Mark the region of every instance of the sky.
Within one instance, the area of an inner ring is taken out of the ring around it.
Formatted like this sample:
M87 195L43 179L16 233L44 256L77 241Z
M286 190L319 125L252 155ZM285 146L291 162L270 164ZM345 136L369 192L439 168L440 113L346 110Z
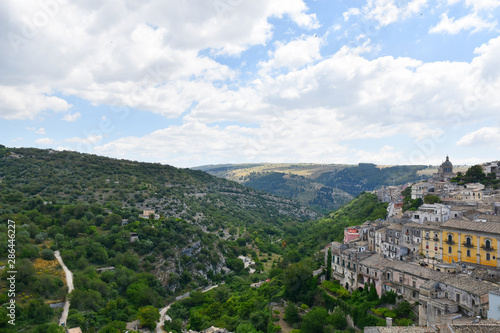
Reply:
M448 154L452 163L469 165L500 159L500 0L365 0L71 0L2 0L0 6L0 144L10 147L35 147L44 149L71 150L123 159L169 164L178 167L225 163L372 163L390 165L415 164L440 164Z

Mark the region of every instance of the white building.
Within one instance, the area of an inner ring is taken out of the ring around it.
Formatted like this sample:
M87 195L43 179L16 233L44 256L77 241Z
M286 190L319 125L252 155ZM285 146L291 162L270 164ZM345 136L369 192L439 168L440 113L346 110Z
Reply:
M451 218L454 218L462 216L462 212L457 210L453 210L450 206L439 203L434 204L424 204L416 211L412 212L411 221L417 223L422 224L426 222L436 222L443 223L447 221Z
M396 260L402 260L404 256L408 255L409 251L410 250L406 247L402 245L398 245L386 242L384 242L383 245L383 256L386 258Z
M426 182L418 182L420 183L413 184L411 188L411 199L423 199L431 188L434 188L434 185L430 183Z

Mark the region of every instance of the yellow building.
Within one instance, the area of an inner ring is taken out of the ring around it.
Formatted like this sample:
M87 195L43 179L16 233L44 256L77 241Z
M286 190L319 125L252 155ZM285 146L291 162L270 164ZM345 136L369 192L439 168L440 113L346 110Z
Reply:
M420 249L420 253L423 254L426 258L430 258L438 260L442 259L440 255L442 251L441 240L441 236L440 223L426 222L422 226L422 240Z
M457 262L470 263L496 267L500 267L499 253L500 229L500 223L478 221L474 221L463 218L457 218L448 221L442 225L441 232L442 255L443 261L448 263Z

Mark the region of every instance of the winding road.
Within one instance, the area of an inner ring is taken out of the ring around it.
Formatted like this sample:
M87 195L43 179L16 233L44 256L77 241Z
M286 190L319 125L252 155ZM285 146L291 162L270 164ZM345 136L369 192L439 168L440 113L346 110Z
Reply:
M160 309L160 319L156 327L155 332L156 333L163 333L164 331L162 328L163 325L165 320L169 320L170 321L171 319L166 313L173 303L171 303L171 304L164 308Z
M63 261L59 251L55 251L54 254L56 258L62 267L65 273L66 277L66 283L68 287L68 294L72 292L74 288L73 283L73 276L71 272L66 266ZM70 302L68 296L67 296L61 317L59 323L61 325L65 324L67 320L70 304Z

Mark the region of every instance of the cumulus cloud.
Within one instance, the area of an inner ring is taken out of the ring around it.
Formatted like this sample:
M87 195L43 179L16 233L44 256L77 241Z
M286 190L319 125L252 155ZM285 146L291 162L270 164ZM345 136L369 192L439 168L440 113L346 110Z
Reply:
M0 68L0 102L3 106L0 116L9 119L31 119L44 110L67 111L70 105L61 98L50 96L50 89L29 94L23 86L28 84L49 86L68 95L74 95L96 104L126 106L159 113L169 117L178 116L197 99L201 86L211 85L214 80L228 80L236 78L234 71L206 56L200 54L200 50L209 50L216 54L236 56L254 45L263 45L271 39L274 30L268 19L275 17L288 19L304 29L315 29L320 26L315 14L310 14L304 0L208 1L198 0L186 2L154 0L130 3L69 2L59 6L51 15L47 15L37 1L20 2L11 0L0 4L1 29L20 38L24 42L14 45L7 38L0 40L0 61L4 64ZM44 15L49 17L44 24L37 24L33 20ZM12 87L12 82L18 82L18 87ZM66 115L64 120L73 120L70 116Z
M455 17L449 18L447 13L443 13L441 16L441 21L436 25L430 28L429 31L431 33L443 33L456 34L464 30L466 31L469 30L474 33L484 30L488 30L490 31L495 29L497 25L497 21L490 22L482 18L476 13L472 13L456 20Z
M66 121L67 122L74 122L80 118L81 117L81 113L79 112L75 112L77 113L68 113L63 116L62 120Z
M331 57L318 60L308 66L290 70L275 76L261 76L249 85L235 90L206 87L197 104L184 119L185 125L174 126L140 137L127 137L94 147L94 152L119 157L139 156L147 160L159 159L163 162L177 165L190 166L199 164L228 162L228 155L235 161L252 160L285 161L292 156L298 161L347 162L355 156L361 161L371 159L379 161L372 152L350 148L350 140L387 138L402 135L414 141L415 150L426 148L417 163L425 163L426 158L441 158L430 151L449 140L449 131L461 127L466 123L496 117L500 103L496 97L495 89L481 89L484 80L481 75L483 68L494 63L493 55L500 51L500 42L492 40L476 50L477 55L472 62L424 62L410 58L381 57L369 60L347 48L343 48ZM410 158L391 145L383 145L378 152L388 164L408 162ZM499 85L500 77L492 77L489 83L493 88ZM225 122L239 122L239 125L221 125ZM434 143L430 150L428 142Z
M271 59L269 61L260 63L258 64L266 70L277 68L285 67L289 69L297 69L312 62L321 58L320 48L323 43L323 39L315 35L311 36L302 36L285 44L281 42L276 42L276 48L274 52L270 52Z
M498 148L498 144L500 141L500 127L484 127L472 132L465 135L457 141L456 146L489 146Z
M466 6L471 7L476 11L485 10L491 10L500 7L500 0L464 0ZM448 5L453 5L462 1L463 0L448 0Z
M80 137L75 137L66 139L65 141L73 143L81 143L86 144L88 143L93 144L97 143L103 139L103 136L96 134L92 134L94 135L89 135L89 136L84 138Z
M35 132L37 134L43 135L46 134L45 129L43 128L38 128L38 129L34 127L26 127L27 130Z
M35 143L46 146L48 146L52 145L55 141L54 139L48 138L43 138L35 140Z
M66 111L72 106L63 99L55 96L50 96L50 89L37 87L33 85L21 86L12 86L0 85L0 117L7 119L33 119L35 116L43 111L50 110L57 112Z
M351 8L347 11L343 13L344 19L346 22L352 16L364 15L363 16L365 20L372 20L376 22L381 26L386 26L401 20L404 20L422 11L428 4L428 0L415 0L411 1L389 0L368 0L366 4L361 8Z

